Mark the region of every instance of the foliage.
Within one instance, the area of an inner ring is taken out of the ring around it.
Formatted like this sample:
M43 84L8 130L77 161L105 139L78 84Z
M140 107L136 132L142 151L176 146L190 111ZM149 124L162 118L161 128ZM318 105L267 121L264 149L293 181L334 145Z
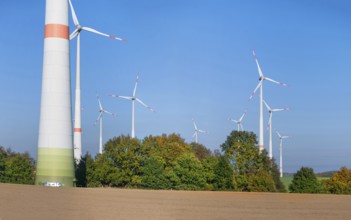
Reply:
M35 164L34 159L30 157L30 156L27 152L23 153L17 153L13 152L9 149L5 150L4 148L0 146L0 182L8 183L27 184L34 184L35 176Z
M227 157L225 156L217 156L217 163L215 163L214 172L214 178L212 182L215 190L231 190L234 188L233 183L233 170L231 166Z
M339 171L334 174L330 179L323 180L322 182L326 191L326 192L334 194L351 194L351 169L347 169L346 167L342 167Z
M76 187L86 187L87 185L87 166L86 161L87 163L87 158L89 157L91 158L90 154L88 152L85 156L81 157L81 158L78 164L75 164L75 171L76 183Z
M292 176L284 176L280 178L282 183L283 183L283 184L285 188L289 193L289 186L292 182L294 173L293 175L292 173Z
M233 186L235 190L242 191L268 191L272 192L279 191L285 191L285 189L279 178L279 172L274 161L268 158L266 151L260 152L256 145L257 143L256 136L253 132L239 131L232 131L225 142L221 146L222 151L228 159L233 171Z
M143 174L141 176L141 185L143 188L158 189L170 189L174 187L171 180L169 173L166 172L165 167L165 162L162 158L154 156L151 157L146 159L143 170Z
M107 142L105 146L105 152L96 156L95 161L90 161L91 163L87 165L87 176L88 186L93 186L126 187L135 187L139 186L141 182L142 164L145 155L142 147L139 140L134 138L130 138L130 136L125 136L123 135L112 139Z
M212 154L211 150L207 148L203 145L198 143L192 142L191 145L191 147L195 155L199 160L203 160L208 157L212 155Z
M317 178L312 168L304 167L302 167L294 176L292 182L289 186L289 191L293 193L319 193L323 190L321 184Z
M190 154L187 154L182 156L177 159L173 168L174 173L178 177L180 181L178 185L177 184L176 189L187 190L199 190L204 188L206 181L204 175L204 171L203 167L201 163L195 156Z
M160 136L151 136L145 137L142 143L143 146L148 156L156 156L164 159L166 167L174 166L173 165L173 163L180 157L185 154L187 154L192 152L191 146L185 142L186 141L179 136L181 135L175 134L174 133L169 135L163 134Z

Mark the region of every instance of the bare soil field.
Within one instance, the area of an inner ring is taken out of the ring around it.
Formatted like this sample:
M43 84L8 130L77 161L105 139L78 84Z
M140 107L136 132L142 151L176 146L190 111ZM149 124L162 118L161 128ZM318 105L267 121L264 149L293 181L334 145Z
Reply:
M38 186L6 184L0 184L0 220L17 219L121 219L151 219L155 220L160 219L164 220L173 219L202 219L279 219L302 219L306 220L315 219L351 219L351 196L339 195L328 195L265 193L254 193L191 191L168 191L98 188L53 188Z

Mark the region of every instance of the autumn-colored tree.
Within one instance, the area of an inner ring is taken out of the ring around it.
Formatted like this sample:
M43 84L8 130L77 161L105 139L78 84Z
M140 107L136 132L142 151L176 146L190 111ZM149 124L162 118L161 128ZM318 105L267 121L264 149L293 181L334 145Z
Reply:
M200 160L202 160L212 155L212 154L211 150L207 148L203 145L198 143L192 142L191 145L191 147L196 157Z
M341 167L341 169L330 178L322 181L323 184L326 192L334 194L351 194L351 169L349 169L346 167Z
M179 134L174 134L174 133L169 135L163 134L160 136L149 136L144 138L142 142L143 147L148 156L155 156L163 158L166 164L166 167L170 167L173 166L174 162L181 156L192 152L191 146L185 142L183 138L181 138Z

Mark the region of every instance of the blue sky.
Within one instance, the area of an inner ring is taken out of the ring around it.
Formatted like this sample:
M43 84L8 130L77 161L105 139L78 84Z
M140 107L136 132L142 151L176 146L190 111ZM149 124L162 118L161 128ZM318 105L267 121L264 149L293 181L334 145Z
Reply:
M98 105L95 94L99 93L104 107L117 114L118 118L104 117L103 137L104 141L121 134L130 134L131 124L131 102L114 99L107 94L132 95L137 73L140 74L137 96L158 112L152 113L140 105L135 105L136 136L141 139L149 134L156 135L177 132L190 143L193 132L192 117L199 127L210 134L199 134L199 142L211 149L218 149L232 130L237 126L228 121L227 117L239 118L246 108L248 112L243 121L244 129L258 133L259 100L257 95L250 103L248 98L258 82L257 68L250 49L255 50L265 76L289 84L287 88L267 82L264 85L264 97L272 108L290 107L291 111L277 112L273 117L273 128L290 137L284 141L284 171L294 172L302 166L308 166L320 171L338 169L342 166L351 167L349 156L351 152L350 135L351 127L350 102L351 88L349 84L351 77L350 71L351 31L351 3L346 0L308 0L228 1L184 0L176 1L108 0L92 1L72 0L81 25L130 40L124 43L85 32L81 36L81 69L83 147L83 153L87 151L95 155L98 151L99 126L92 126L98 114ZM0 111L0 145L11 148L16 151L27 151L36 158L41 86L45 0L25 1L1 0L0 5L0 23L2 30L0 37L0 101L2 107ZM76 41L72 40L71 45L72 93L74 94L75 53ZM279 138L273 134L273 156L278 158ZM264 113L265 127L269 116L266 109ZM265 146L268 147L268 131L265 131ZM75 29L70 18L71 30Z

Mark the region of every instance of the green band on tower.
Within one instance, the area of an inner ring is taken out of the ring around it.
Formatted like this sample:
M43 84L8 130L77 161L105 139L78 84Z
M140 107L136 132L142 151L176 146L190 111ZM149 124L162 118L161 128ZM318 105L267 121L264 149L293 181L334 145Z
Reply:
M73 149L51 148L38 148L38 156L36 176L36 180L35 185L43 185L48 182L57 183L61 183L65 186L73 186L74 176Z

